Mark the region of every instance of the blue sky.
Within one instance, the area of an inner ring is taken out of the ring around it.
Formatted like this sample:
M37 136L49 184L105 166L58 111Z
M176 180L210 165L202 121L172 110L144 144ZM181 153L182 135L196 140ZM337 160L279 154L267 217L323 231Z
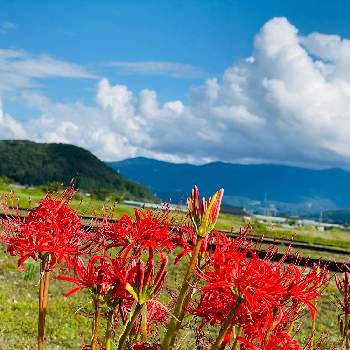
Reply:
M328 119L350 125L346 103L348 78L344 76L350 62L350 51L348 47L350 4L346 1L337 1L337 7L323 0L293 1L193 1L44 1L0 1L0 97L2 102L0 124L0 138L29 138L40 141L72 142L89 149L104 159L118 159L141 155L174 161L205 162L211 160L283 163L314 167L342 166L348 169L350 162L346 133L330 129L327 125ZM292 66L296 75L309 76L314 80L308 89L288 75L288 65L294 53L301 59ZM273 39L279 44L279 54L272 57L269 53ZM321 95L310 100L308 91L313 88ZM198 128L189 141L188 132ZM335 111L326 116L318 111ZM288 51L283 43L286 39L290 45ZM169 132L176 123L179 130ZM293 143L293 133L297 135L298 142ZM94 125L94 130L86 130L88 125ZM300 110L306 111L300 121ZM312 63L312 67L305 67L305 62ZM322 94L334 97L325 99ZM269 69L276 64L276 71Z
M310 0L306 1L238 1L217 0L163 1L156 0L142 1L68 1L6 0L1 2L0 21L14 23L16 28L10 29L0 37L1 47L22 49L35 54L49 54L59 59L84 65L93 71L107 75L115 82L126 84L133 90L140 90L146 87L158 90L160 99L186 98L189 87L207 76L219 76L231 64L251 54L252 47L252 39L266 21L276 16L285 16L304 33L318 31L328 33L336 33L346 37L350 35L348 20L350 13L350 4L346 1L339 1L336 6L329 6L329 1ZM176 79L166 76L139 74L122 74L116 69L108 69L102 65L111 61L161 61L178 62L191 65L203 74L194 78ZM90 101L88 90L89 84L69 81L49 81L45 84L48 92L55 100L66 100L87 97L86 102Z

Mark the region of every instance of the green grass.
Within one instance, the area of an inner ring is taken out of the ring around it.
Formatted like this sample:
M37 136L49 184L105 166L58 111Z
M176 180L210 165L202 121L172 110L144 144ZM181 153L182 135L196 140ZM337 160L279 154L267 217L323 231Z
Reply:
M16 262L16 258L2 255L0 261L0 349L35 349L37 330L37 295L39 275L37 270L30 278L24 273L17 272ZM47 339L48 349L78 349L86 340L88 343L90 327L88 320L85 317L75 314L76 310L87 301L86 295L82 293L67 299L63 296L65 291L67 291L67 286L54 280L50 284L48 317L47 318Z

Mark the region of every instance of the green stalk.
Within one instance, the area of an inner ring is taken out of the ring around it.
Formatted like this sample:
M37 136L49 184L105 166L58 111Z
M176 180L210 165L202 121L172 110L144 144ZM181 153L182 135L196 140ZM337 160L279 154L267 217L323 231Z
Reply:
M344 304L345 308L344 323L345 343L346 350L350 350L350 334L349 323L350 321L348 317L349 317L349 314L347 312L348 309L349 311L348 299L349 301L348 295L350 292L349 288L348 290L348 285L347 280L345 277L344 284Z
M219 350L221 347L224 339L227 332L232 326L233 321L237 311L242 301L241 299L238 299L224 322L221 327L217 338L215 342L211 348L211 350Z
M45 272L46 268L48 257L46 257L40 260L40 274L39 297L39 303L38 326L38 350L44 350L45 346L44 347L45 339L45 325L46 315L48 300L48 293L50 276L50 272L46 271Z
M161 350L167 350L171 349L175 341L177 333L181 326L182 320L184 316L183 311L188 304L191 298L188 297L186 298L187 293L190 287L190 280L193 275L198 262L198 258L201 246L202 241L202 237L198 236L191 260L184 278L177 300L172 316L168 325L166 334L162 342L161 346Z
M114 310L112 310L107 320L107 323L105 337L105 349L107 350L111 350L112 348L112 340L113 322Z
M139 304L138 302L133 313L130 320L129 319L124 330L120 337L118 344L117 350L124 350L128 344L127 343L129 336L133 326L141 312L143 307L143 304Z
M98 293L94 301L95 311L94 316L92 333L91 346L91 350L97 350L98 348L98 341L99 329L101 312L100 305L100 296Z
M309 350L313 350L314 348L315 341L316 335L316 313L315 316L313 320L312 319L311 332L311 337L310 341ZM315 308L317 305L317 298L315 301Z
M232 344L232 349L230 350L238 350L238 338L240 335L242 328L243 327L238 327L237 333L236 333L233 345Z

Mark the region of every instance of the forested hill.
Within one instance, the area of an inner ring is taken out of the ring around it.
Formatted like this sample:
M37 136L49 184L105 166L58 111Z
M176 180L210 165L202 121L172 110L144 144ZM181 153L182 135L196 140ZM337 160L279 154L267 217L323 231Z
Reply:
M0 176L5 176L21 184L37 186L53 182L62 182L67 185L73 177L77 177L77 187L82 190L93 193L110 192L128 199L151 200L155 199L145 187L118 174L109 167L90 152L82 148L68 144L44 143L37 143L29 141L0 140Z

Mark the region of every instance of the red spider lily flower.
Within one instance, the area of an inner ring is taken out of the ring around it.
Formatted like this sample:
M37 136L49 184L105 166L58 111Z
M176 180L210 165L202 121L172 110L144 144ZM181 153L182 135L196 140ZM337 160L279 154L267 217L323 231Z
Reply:
M224 191L222 188L206 201L204 197L200 200L199 192L197 186L195 186L192 191L191 196L187 200L187 204L190 217L196 230L197 234L203 237L207 235L214 229L217 219L219 215L221 203Z
M154 298L146 303L146 307L139 317L138 321L134 325L132 329L131 334L136 335L136 336L142 334L145 339L148 334L153 334L153 338L158 332L158 328L159 324L166 326L168 320L169 312L167 308L158 301L157 297Z
M340 279L338 275L335 275L336 285L339 291L342 295L343 296L343 300L338 300L339 305L341 310L343 314L347 314L350 315L350 272L345 272L344 274L344 278Z
M197 241L197 234L191 227L183 226L175 229L176 235L172 241L178 246L182 247L181 251L176 257L174 261L175 266L179 262L181 258L188 254L192 254ZM200 254L203 255L207 252L208 240L208 235L202 239L202 241L200 250Z
M160 344L157 344L151 345L145 342L141 342L137 343L132 346L132 350L159 350L160 348Z
M104 237L111 242L108 247L126 247L128 246L137 248L139 252L146 249L152 249L160 252L164 250L172 250L176 247L173 242L170 229L165 217L160 218L156 217L152 211L148 210L141 210L135 209L135 221L128 215L123 215L116 224L108 225L102 228Z
M337 298L338 305L341 313L338 316L338 324L340 333L346 345L346 347L350 347L350 321L347 319L350 314L350 273L346 271L344 274L344 278L340 279L336 274L335 278L337 287L340 293L342 298ZM349 266L345 265L345 266L349 271Z
M238 337L238 339L241 343L241 349L244 350L301 350L299 343L295 340L291 338L289 334L285 332L280 332L278 333L272 334L268 341L268 342L257 345L253 343L248 341L242 337Z
M68 266L70 261L70 256L79 254L79 250L82 240L86 238L87 233L83 229L82 224L76 212L67 206L74 194L73 188L68 187L64 193L56 199L49 195L44 198L34 210L32 210L26 218L22 219L18 216L12 217L8 215L7 219L2 221L0 226L3 232L1 239L5 246L7 251L12 255L19 255L18 266L21 266L30 256L34 259L41 258L49 256L50 260L49 270L53 269L56 263L60 263L63 259Z
M207 283L201 290L201 296L196 306L188 308L189 312L203 319L203 324L209 322L212 326L216 323L223 324L236 308L235 314L231 320L231 326L238 325L242 328L245 340L254 344L258 342L262 344L268 340L272 331L277 335L283 334L288 324L288 318L290 323L298 316L297 311L305 306L309 308L311 317L314 317L315 307L315 301L320 294L321 287L327 282L327 271L316 266L308 273L294 265L284 266L285 256L277 263L273 263L266 259L260 259L253 251L250 243L246 241L244 235L237 241L229 241L224 235L213 236L215 247L214 251L209 255L205 269L198 274ZM292 312L291 304L297 312Z
M109 292L112 292L113 287L116 295L120 297L123 291L125 292L128 281L128 275L125 262L121 263L118 259L113 259L103 256L94 256L89 259L86 268L83 262L79 257L74 261L73 265L75 273L75 277L69 276L58 276L57 279L69 282L77 285L65 294L67 297L82 289L90 289L95 294L105 295Z
M299 268L292 264L285 268L285 272L282 276L282 279L287 287L285 298L291 298L296 304L301 303L307 306L309 310L311 319L314 319L317 310L315 304L315 300L320 296L322 287L327 283L328 279L328 272L325 266L322 270L317 264L307 273L303 275Z
M147 305L147 317L149 325L153 324L159 324L159 323L165 326L167 323L169 315L169 310L162 304L158 301L157 297L154 297L151 301L147 302L146 307Z
M214 288L208 292L202 291L201 298L196 307L188 307L188 311L192 314L203 319L203 322L200 328L201 329L206 322L213 326L218 323L219 324L223 323L227 317L235 303L236 303L236 299L230 290L225 288Z
M168 259L161 255L161 263L158 271L155 276L154 259L153 252L154 251L150 250L148 260L146 264L141 260L137 261L133 269L131 270L134 275L134 281L126 286L126 288L129 292L139 304L143 304L151 300L159 293L163 286L167 275L167 273L165 270L168 263Z

